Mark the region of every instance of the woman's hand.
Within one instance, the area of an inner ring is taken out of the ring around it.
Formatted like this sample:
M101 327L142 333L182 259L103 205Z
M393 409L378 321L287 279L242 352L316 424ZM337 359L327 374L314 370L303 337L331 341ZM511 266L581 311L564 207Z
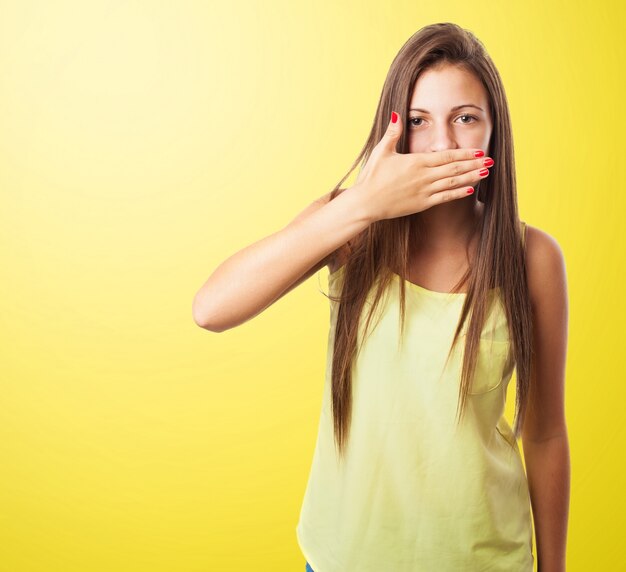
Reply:
M373 150L366 164L354 184L362 194L373 222L417 213L444 202L463 198L469 196L468 190L472 184L488 175L488 171L485 167L486 157L476 158L475 153L483 151L476 149L452 149L436 152L401 154L395 151L397 142L403 131L403 123L399 115L395 124L390 121L385 134Z

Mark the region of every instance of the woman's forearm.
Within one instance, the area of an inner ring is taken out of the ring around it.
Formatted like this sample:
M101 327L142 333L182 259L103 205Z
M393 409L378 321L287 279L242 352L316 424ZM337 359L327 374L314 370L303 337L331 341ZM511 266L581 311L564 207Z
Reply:
M305 217L299 217L283 228L240 250L220 264L214 271L195 296L193 306L194 320L208 329L215 331L222 331L236 326L250 319L273 303L280 295L313 266L365 229L373 222L367 204L363 199L359 187L354 186L344 190L336 197Z
M523 445L524 457L528 479L535 531L538 567L538 572L565 572L567 531L569 510L570 488L570 463L568 439L566 434L542 441L525 441Z

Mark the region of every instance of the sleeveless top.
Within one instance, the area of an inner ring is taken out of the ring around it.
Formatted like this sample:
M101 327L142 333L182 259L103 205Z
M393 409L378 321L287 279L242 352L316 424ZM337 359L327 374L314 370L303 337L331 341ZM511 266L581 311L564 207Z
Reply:
M436 292L406 281L406 321L403 342L400 346L398 276L394 273L394 281L380 301L368 336L362 341L362 320L358 339L361 348L354 363L352 378L352 419L345 458L339 462L335 449L331 400L331 371L338 303L331 301L327 364L317 441L296 532L299 548L315 572L457 572L462 571L533 572L531 505L528 484L516 438L504 415L507 388L514 368L506 318L497 288L490 290L490 301L465 414L457 428L456 412L465 335L459 339L445 370L444 366L466 294ZM345 265L329 275L329 292L337 296ZM522 241L525 236L525 225L522 221Z

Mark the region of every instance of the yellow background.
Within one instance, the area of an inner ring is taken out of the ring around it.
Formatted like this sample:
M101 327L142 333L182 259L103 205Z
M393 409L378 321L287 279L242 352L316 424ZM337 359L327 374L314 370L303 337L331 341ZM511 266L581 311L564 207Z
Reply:
M289 2L0 1L0 219L2 275L0 415L0 572L305 570L294 532L315 444L325 365L329 303L317 289L326 287L326 269L248 323L219 335L200 329L191 318L192 297L222 259L278 229L340 179L365 142L390 62L408 37L425 24L449 20L473 31L484 43L503 77L513 119L521 217L557 238L566 257L570 298L570 330L566 395L572 463L572 497L568 549L568 571L623 569L625 518L622 404L625 398L622 323L624 319L623 145L624 10L619 2ZM512 419L515 378L509 386L508 419Z

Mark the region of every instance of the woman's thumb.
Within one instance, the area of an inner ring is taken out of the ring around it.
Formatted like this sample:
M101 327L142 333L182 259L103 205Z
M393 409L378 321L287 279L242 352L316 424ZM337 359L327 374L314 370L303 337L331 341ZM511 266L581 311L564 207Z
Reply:
M387 130L384 136L385 141L384 146L388 151L396 152L396 145L398 140L402 133L402 122L400 116L396 111L392 111L390 120L388 125Z

